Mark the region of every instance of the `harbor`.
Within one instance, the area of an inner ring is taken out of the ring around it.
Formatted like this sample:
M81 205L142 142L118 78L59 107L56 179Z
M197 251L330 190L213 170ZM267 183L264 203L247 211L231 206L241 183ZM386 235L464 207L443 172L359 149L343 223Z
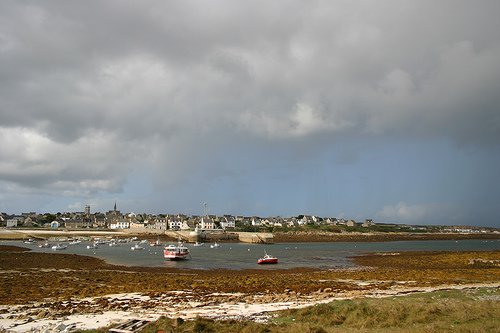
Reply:
M190 260L176 261L166 260L163 255L163 246L176 243L176 241L161 240L162 246L151 246L152 241L142 241L138 238L123 238L118 242L101 237L98 246L94 240L89 239L70 246L70 241L62 242L57 237L48 243L67 244L67 249L56 251L49 247L40 247L44 242L34 242L26 244L22 241L1 241L0 244L6 245L23 246L37 253L64 253L95 257L103 260L107 263L115 265L149 267L163 267L200 270L229 269L239 270L260 268L265 269L284 269L303 268L324 269L351 268L356 267L352 258L367 253L387 252L396 253L414 251L500 251L500 240L462 240L458 241L450 240L379 242L360 242L288 243L262 244L240 243L218 243L216 247L212 246L217 242L197 243L204 245L196 246L192 243L184 243L190 252ZM256 264L257 259L263 256L265 251L279 258L279 264L263 267ZM140 244L143 249L132 251L130 248Z

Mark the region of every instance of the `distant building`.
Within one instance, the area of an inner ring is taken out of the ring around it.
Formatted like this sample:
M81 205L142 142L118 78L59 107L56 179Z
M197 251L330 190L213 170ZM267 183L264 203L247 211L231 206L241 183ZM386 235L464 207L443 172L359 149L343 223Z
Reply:
M132 229L145 229L145 224L136 220L131 220L129 224L129 228Z
M200 228L203 230L210 230L215 229L215 224L213 220L209 217L207 216L203 216L201 219Z
M106 215L102 213L95 213L93 217L93 226L96 228L105 228L106 226Z
M195 228L193 225L192 227L189 220L183 220L180 228L182 230L190 230Z
M347 227L355 227L357 225L356 221L351 219L352 220L348 220L346 224Z
M168 225L167 220L166 218L156 218L154 224L154 229L159 230L167 230Z
M222 229L234 229L235 227L235 220L234 216L228 215L224 215L221 221L220 220L220 225Z
M65 222L65 227L68 229L78 229L83 227L83 222L82 218L77 217L75 218L67 219Z
M108 227L114 229L110 226L113 225L115 226L115 229L117 224L118 226L118 221L123 220L123 217L120 211L117 210L117 207L116 202L115 202L113 210L109 211L105 214L105 220L106 224Z
M327 218L325 222L328 225L332 225L334 226L338 224L337 219L335 218Z
M20 222L20 218L13 217L15 218L6 219L6 227L8 228L17 227Z
M366 219L362 225L362 227L370 227L375 225L375 224L372 219Z
M34 222L31 216L29 216L25 218L23 224L24 227L32 227L34 226Z
M109 226L110 229L129 229L130 227L130 222L124 219L120 219L120 220L113 221Z
M257 217L253 217L251 221L251 225L254 226L260 226L262 223L261 219Z
M93 228L94 224L94 222L90 216L84 215L82 218L82 227L85 228Z
M175 216L169 216L167 220L168 222L168 229L175 230L180 230L183 224L182 218Z

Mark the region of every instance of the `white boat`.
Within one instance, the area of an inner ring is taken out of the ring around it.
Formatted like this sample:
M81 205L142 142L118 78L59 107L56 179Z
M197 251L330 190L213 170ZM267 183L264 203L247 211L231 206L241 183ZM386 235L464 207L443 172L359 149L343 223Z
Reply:
M196 242L192 245L195 247L199 247L204 246L204 243Z
M220 244L216 242L215 243L210 245L210 248L219 248L220 246Z
M24 240L25 245L26 244L31 244L35 243L35 240L31 238L30 238L26 240Z
M139 244L135 244L135 245L131 247L132 252L133 251L138 250L144 250L144 247Z
M111 241L111 242L107 244L111 247L121 246L118 244L120 243L118 243L115 241Z
M98 248L98 244L96 243L92 243L94 244L87 245L87 247L85 248L90 249L96 249Z
M68 243L71 245L76 245L81 243L81 240L75 239L77 240L74 240Z
M164 256L166 259L173 260L185 260L190 258L190 252L188 248L180 241L176 244L171 244L165 247L164 248Z
M58 244L53 246L52 245L52 250L63 250L67 248L67 245L63 244Z
M52 246L51 244L46 241L45 243L42 243L37 246L40 248L51 248Z
M155 242L148 244L151 246L162 246L162 242L161 244L159 237Z

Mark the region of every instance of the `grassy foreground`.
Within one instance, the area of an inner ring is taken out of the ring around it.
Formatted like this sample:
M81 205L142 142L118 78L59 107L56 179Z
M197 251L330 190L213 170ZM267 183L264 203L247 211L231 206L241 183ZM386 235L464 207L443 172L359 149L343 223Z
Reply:
M474 290L457 290L415 294L401 297L343 300L301 309L282 311L274 314L267 323L256 323L250 320L217 321L200 318L190 321L185 321L178 319L162 318L146 327L142 332L151 333L160 331L169 332L231 332L252 333L256 332L287 333L368 332L500 332L500 289L483 288ZM86 332L107 332L105 328L99 330Z

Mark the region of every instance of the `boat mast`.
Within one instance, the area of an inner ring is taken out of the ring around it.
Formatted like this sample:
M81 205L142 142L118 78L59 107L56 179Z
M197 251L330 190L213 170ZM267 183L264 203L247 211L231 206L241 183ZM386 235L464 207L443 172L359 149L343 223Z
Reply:
M204 209L203 207L203 215L207 217L208 217L207 203L205 201L203 204Z

